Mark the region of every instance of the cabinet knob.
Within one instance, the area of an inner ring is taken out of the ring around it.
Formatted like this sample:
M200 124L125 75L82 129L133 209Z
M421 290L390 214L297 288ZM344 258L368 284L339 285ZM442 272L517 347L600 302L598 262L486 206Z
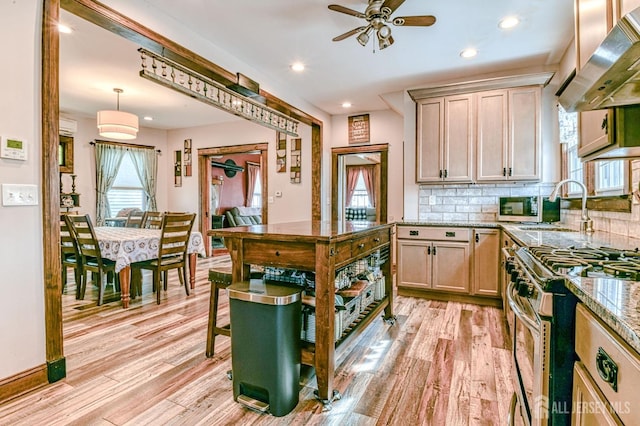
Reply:
M509 176L512 176L512 169L513 168L509 167Z
M506 176L506 167L504 167L503 170L503 176Z
M434 245L433 250L433 254L435 257L436 253L436 248Z
M476 233L475 237L475 241L478 242L479 242L479 234Z
M447 178L448 176L448 172L446 168L444 171L444 177Z
M379 243L381 241L379 237L375 237L377 238L374 238L374 242L377 243Z
M439 177L442 178L443 176L443 172L442 168L439 172Z
M359 245L358 243L358 248L360 249L364 248L365 244L364 243L360 243Z
M278 251L276 251L275 254L276 256L280 256L280 252Z

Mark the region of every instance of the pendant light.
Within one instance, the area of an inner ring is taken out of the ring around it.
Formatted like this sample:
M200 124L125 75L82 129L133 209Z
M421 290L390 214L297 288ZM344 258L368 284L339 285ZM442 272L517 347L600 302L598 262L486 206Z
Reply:
M97 126L101 137L124 140L131 140L136 138L139 129L138 118L136 115L119 110L119 97L123 90L115 87L113 91L117 93L117 110L105 110L97 112Z

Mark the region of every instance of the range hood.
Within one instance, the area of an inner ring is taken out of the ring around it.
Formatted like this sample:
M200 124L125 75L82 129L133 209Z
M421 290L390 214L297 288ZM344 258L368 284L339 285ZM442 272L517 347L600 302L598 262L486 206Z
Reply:
M623 17L609 33L584 66L569 83L559 97L559 102L568 112L581 111L586 111L633 104L640 104L640 8L637 8Z

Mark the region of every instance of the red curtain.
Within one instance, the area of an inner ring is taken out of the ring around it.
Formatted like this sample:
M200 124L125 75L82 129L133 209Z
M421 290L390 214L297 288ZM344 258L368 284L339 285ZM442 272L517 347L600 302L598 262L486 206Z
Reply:
M376 204L376 170L376 165L368 165L366 166L362 166L361 169L363 176L363 180L366 188L370 206L375 208Z
M245 203L246 207L251 207L257 178L260 171L260 165L258 164L248 162L246 163L247 175L247 194Z
M358 176L361 170L361 166L346 166L346 197L345 202L347 207L350 206L357 182Z

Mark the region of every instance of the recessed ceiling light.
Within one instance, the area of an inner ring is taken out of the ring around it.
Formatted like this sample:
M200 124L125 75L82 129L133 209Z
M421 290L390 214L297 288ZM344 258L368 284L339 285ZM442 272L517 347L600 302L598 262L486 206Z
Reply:
M69 27L63 24L59 23L58 25L58 29L60 33L69 34L73 32L73 30Z
M502 29L509 29L514 27L518 25L520 21L519 21L518 17L514 16L510 16L503 18L499 23L499 27Z
M291 69L296 72L302 72L305 68L304 64L300 62L296 62L290 65Z
M343 104L342 102L342 107L345 108L349 108L353 105L349 102L344 102Z
M473 48L467 48L460 52L460 56L464 58L471 58L477 55L477 50Z
M153 121L153 117L149 116L144 116L143 119L147 121Z

